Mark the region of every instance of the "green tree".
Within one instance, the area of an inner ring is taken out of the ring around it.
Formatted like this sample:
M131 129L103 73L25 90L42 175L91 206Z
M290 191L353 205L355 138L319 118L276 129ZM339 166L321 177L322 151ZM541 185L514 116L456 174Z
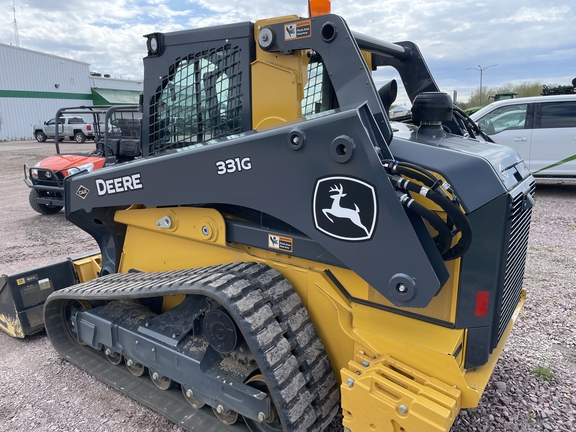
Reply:
M486 105L489 103L494 101L494 95L501 93L517 92L516 98L540 95L542 90L542 84L538 82L527 82L516 85L510 83L495 87L488 88L483 86L482 93L482 98L483 102L482 105ZM465 110L473 107L480 106L480 95L478 91L474 91L471 95L470 99L466 102L458 102L459 107ZM554 83L552 87L557 86ZM488 102L486 99L488 95Z

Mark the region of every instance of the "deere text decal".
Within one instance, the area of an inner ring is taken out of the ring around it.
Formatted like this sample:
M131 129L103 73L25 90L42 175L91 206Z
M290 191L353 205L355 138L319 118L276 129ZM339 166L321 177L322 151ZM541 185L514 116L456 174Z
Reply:
M141 174L139 173L106 180L100 179L96 179L95 182L96 182L97 192L99 196L105 195L109 195L143 188L141 181Z

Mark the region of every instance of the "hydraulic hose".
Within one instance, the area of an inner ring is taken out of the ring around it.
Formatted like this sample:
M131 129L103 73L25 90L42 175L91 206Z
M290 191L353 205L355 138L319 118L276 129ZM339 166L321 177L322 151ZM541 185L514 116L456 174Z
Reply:
M475 138L476 135L480 135L485 141L493 143L494 141L473 121L467 113L460 108L454 105L453 110L454 116L463 126L469 133L472 138Z
M447 215L449 220L454 223L457 229L461 233L461 237L457 244L442 254L442 258L446 261L455 259L460 257L467 251L471 244L472 238L472 230L469 222L467 218L456 204L446 197L431 189L420 185L404 178L398 175L393 175L391 179L395 187L404 191L417 193L429 199L442 208Z
M391 160L384 162L384 166L390 174L399 174L405 177L411 178L422 183L429 188L445 196L447 196L440 187L444 188L449 193L453 196L452 201L457 203L458 199L450 184L446 182L444 182L426 169L411 163Z
M444 221L435 213L417 202L407 194L403 194L400 198L400 202L405 208L413 210L415 212L428 222L438 233L434 240L439 251L442 254L446 253L450 248L452 240L452 233Z

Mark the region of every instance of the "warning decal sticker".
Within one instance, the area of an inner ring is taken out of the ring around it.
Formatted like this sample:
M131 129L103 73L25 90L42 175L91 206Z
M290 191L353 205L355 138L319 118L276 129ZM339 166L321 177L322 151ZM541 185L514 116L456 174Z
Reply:
M41 290L50 289L53 287L49 278L45 278L45 279L40 280L39 279L38 284Z
M299 39L303 38L307 38L311 37L311 20L305 20L284 25L284 37L286 41Z
M285 252L293 252L293 239L288 237L281 236L270 234L268 236L268 248L274 249L281 250Z
M36 275L31 275L23 278L18 278L16 281L16 282L18 286L26 284L28 284L37 280L38 280L38 276Z

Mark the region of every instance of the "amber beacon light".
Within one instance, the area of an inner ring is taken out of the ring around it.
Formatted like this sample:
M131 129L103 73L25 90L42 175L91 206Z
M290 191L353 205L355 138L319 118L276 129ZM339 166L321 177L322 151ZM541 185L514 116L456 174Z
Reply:
M331 0L309 0L309 13L310 17L314 17L331 13Z

